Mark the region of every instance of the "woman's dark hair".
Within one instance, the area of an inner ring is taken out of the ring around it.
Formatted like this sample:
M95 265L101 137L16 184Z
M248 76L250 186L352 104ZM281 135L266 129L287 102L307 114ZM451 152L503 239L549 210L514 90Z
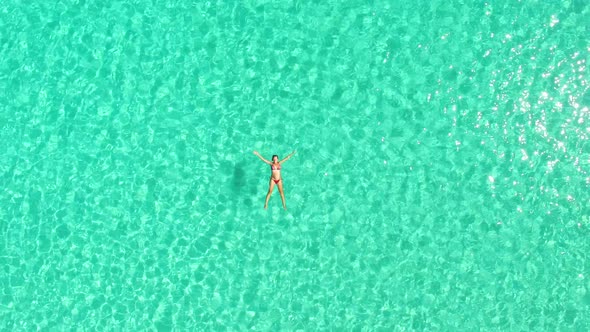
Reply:
M274 160L274 157L277 157L278 160L278 155L273 155L271 159L272 160Z

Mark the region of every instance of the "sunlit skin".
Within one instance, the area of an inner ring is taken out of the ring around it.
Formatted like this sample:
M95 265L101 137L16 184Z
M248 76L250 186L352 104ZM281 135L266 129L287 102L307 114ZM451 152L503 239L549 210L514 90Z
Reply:
M294 151L282 160L280 162L277 155L273 155L272 161L267 160L260 155L257 151L254 151L254 154L259 157L262 161L271 166L271 175L269 185L269 187L264 206L264 209L267 209L269 200L275 186L276 185L278 189L281 196L283 207L286 211L287 210L283 187L283 182L280 171L282 164L294 155L296 151Z

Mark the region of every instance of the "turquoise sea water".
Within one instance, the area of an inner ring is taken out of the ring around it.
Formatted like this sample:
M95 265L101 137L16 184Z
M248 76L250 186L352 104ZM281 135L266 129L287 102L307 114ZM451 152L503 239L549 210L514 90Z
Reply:
M590 100L588 74L590 5L584 1L371 1L66 1L50 2L7 0L0 7L0 331L126 330L279 331L590 331L590 193ZM255 149L267 158L298 151L282 168L288 211L283 211L276 188L267 211L263 207L271 170L251 153Z

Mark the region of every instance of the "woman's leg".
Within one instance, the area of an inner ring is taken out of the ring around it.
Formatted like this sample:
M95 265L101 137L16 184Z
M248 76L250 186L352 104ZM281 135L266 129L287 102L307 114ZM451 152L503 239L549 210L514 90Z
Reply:
M268 193L267 193L265 202L264 209L267 209L269 199L271 195L275 185L272 179L272 177L270 180Z
M281 196L282 201L284 209L286 210L286 202L283 189L283 183L282 179L281 180L278 184L278 189Z

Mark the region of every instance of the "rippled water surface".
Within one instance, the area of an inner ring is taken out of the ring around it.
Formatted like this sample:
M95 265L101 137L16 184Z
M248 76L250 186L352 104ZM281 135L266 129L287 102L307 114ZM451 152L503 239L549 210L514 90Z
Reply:
M0 331L118 330L397 331L590 331L590 190L590 99L588 75L590 4L582 0L560 1L400 1L116 1L78 0L50 2L6 0L0 8ZM251 153L255 149L267 158L298 151L281 169L288 209L284 211L276 188L267 210L262 209L271 170Z

